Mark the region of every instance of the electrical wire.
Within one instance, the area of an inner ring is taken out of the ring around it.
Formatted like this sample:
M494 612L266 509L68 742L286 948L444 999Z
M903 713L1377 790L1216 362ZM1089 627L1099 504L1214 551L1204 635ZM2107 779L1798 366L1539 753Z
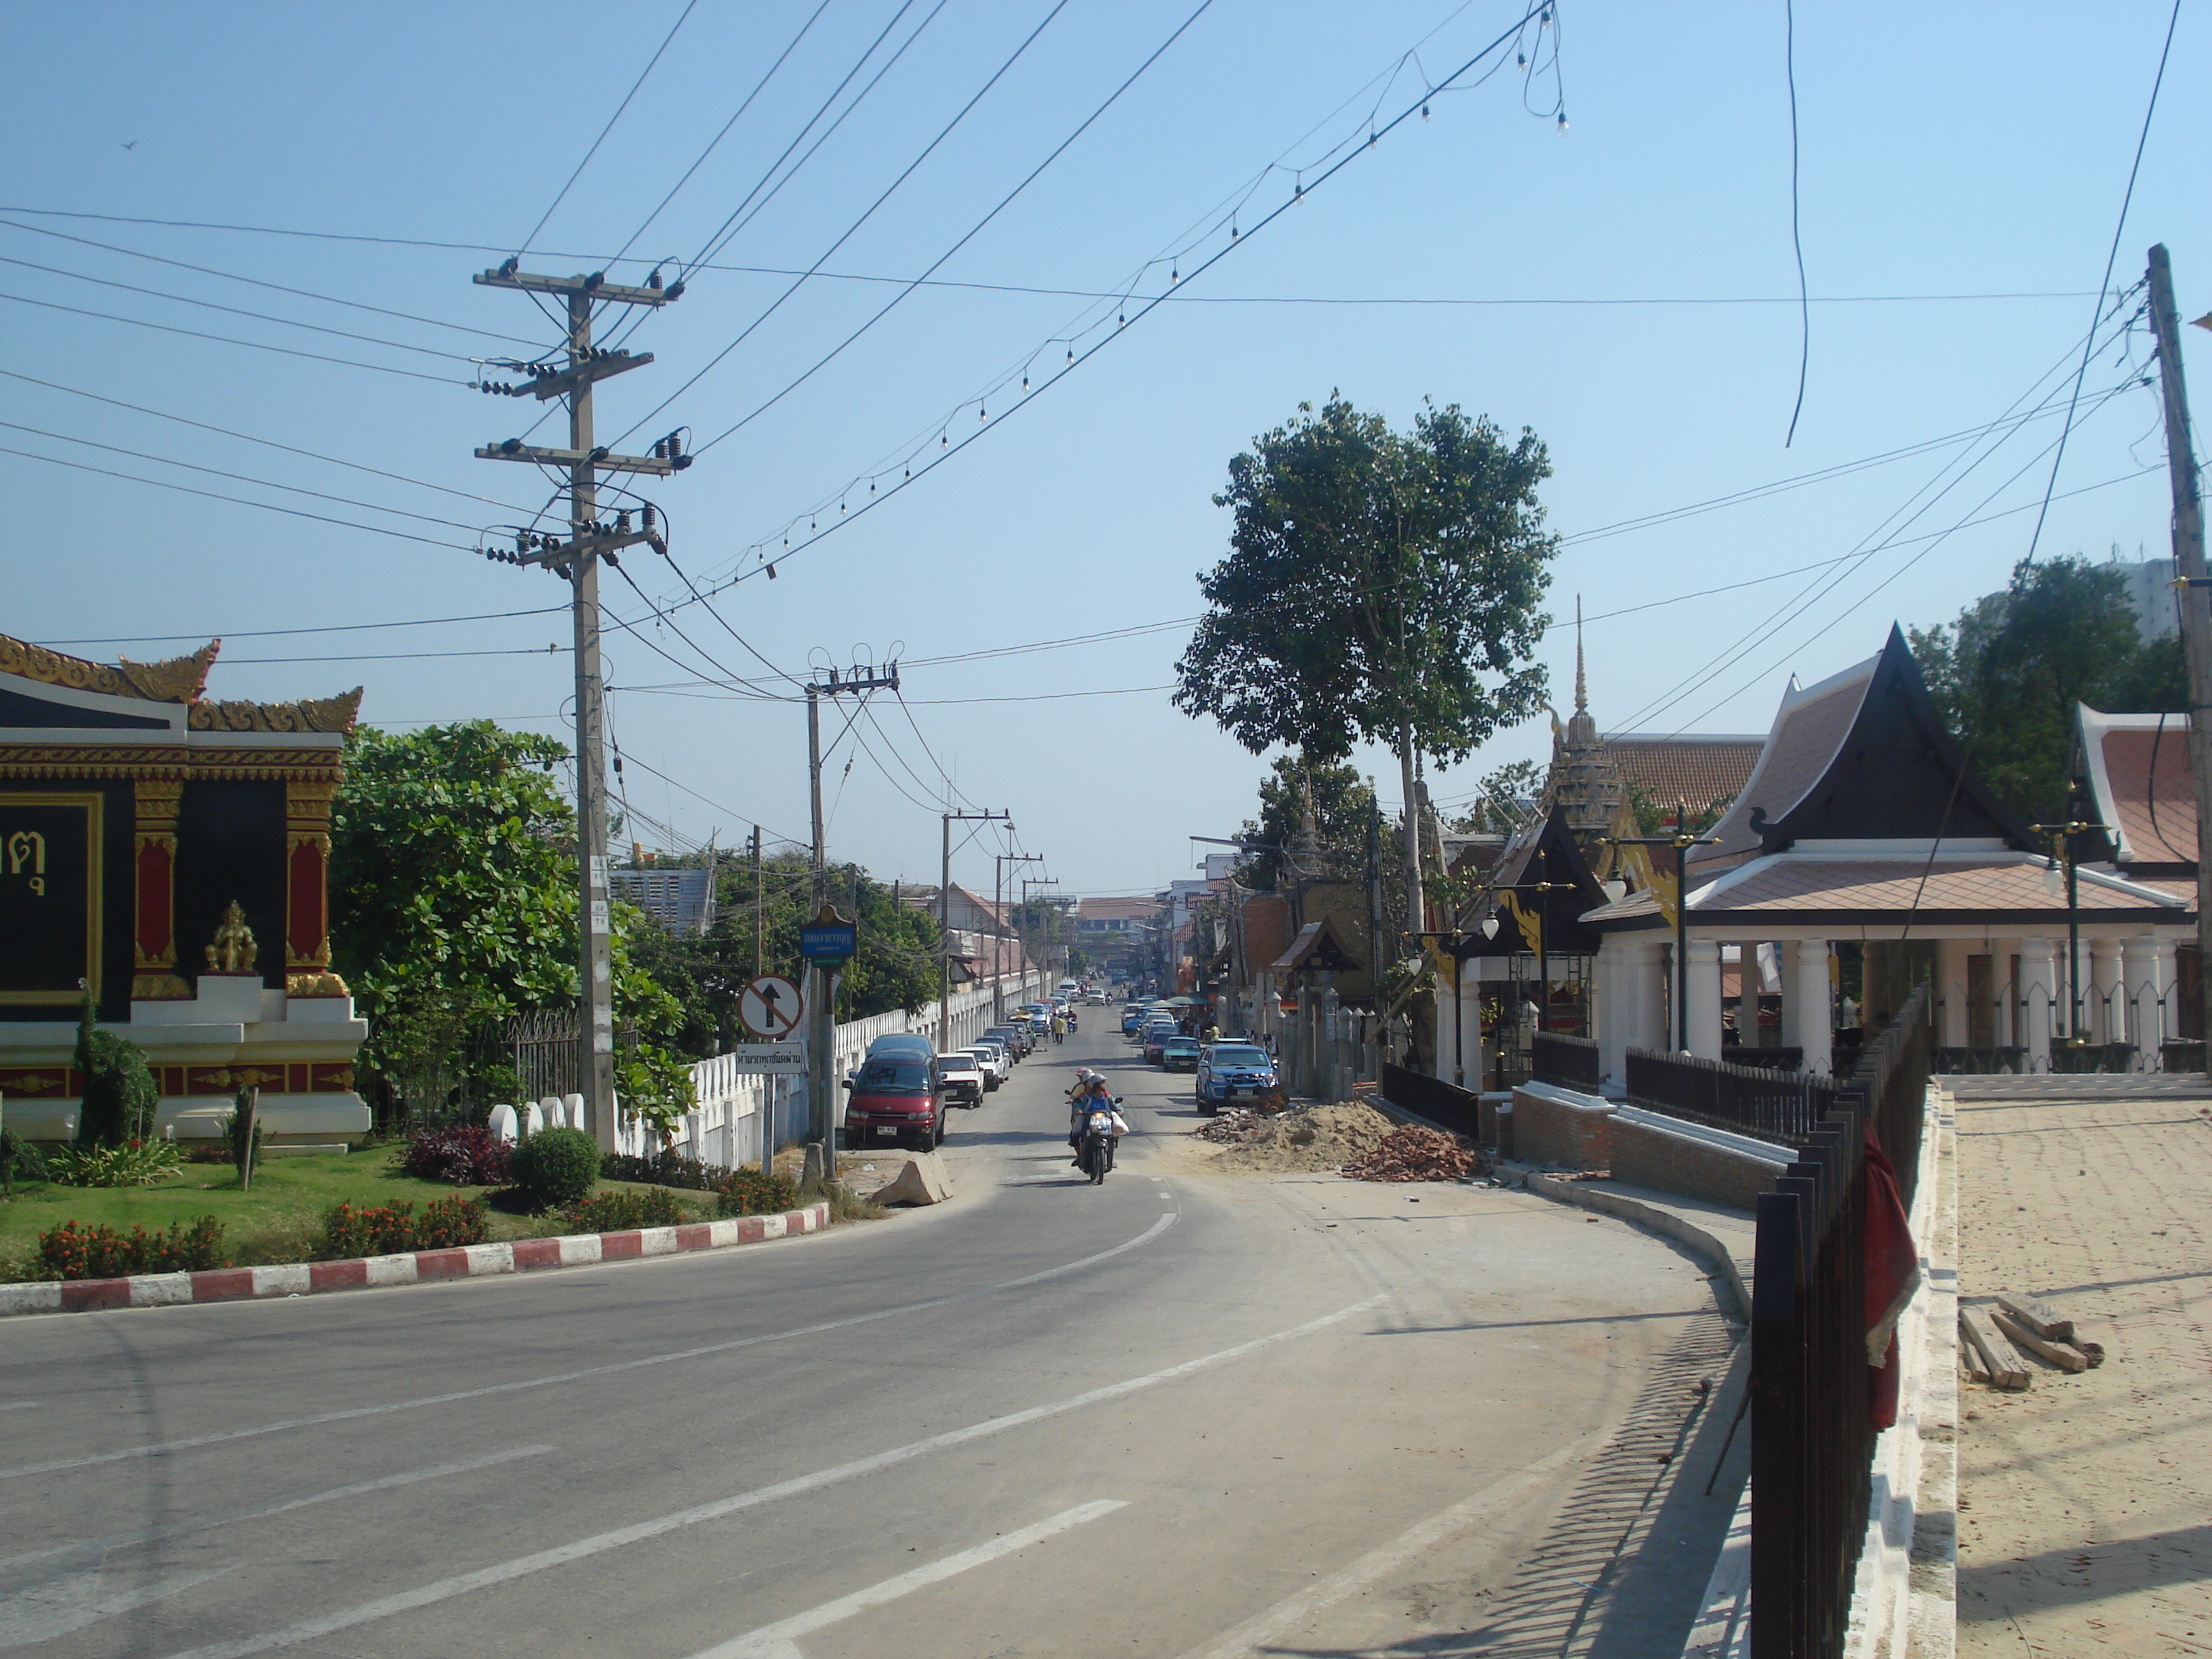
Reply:
M695 8L698 0L687 0L684 9L586 153L516 253L518 258L528 250L613 129Z
M2153 86L2147 106L2099 293L2098 305L2088 338L2093 343L2110 288L2116 261L2177 26L2181 0L2174 0ZM2055 486L2073 422L2073 413L2090 360L2091 344L2085 341L2082 360L2075 377L2073 398L2045 488L2045 503L2033 531L2027 557L2033 558L2046 516L2049 495ZM2114 301L2114 312L2125 301L2125 294Z
M313 361L369 370L444 385L470 384L450 377L335 356L216 334L2 292L0 299L98 319L114 321L143 328Z
M1809 307L1800 224L1800 142L1794 46L1794 0L1785 0L1785 58L1790 132L1790 218L1792 241L1798 281L1801 318L1801 366L1796 400L1785 439L1785 449L1791 447L1805 397L1809 366Z
M280 637L474 623L568 613L568 605L555 606L466 616L376 623L359 623L318 627L247 630L214 629L147 636L110 636L40 641L47 647L158 644L220 637L225 640Z

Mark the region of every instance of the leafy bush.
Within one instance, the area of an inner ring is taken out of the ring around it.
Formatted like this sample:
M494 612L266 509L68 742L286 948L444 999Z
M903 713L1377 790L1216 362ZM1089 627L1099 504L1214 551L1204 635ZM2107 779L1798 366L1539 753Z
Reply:
M118 1146L83 1145L57 1149L46 1158L46 1178L58 1185L82 1188L118 1188L154 1185L178 1173L185 1162L185 1153L172 1142L161 1140L131 1141Z
M78 1147L116 1146L131 1140L150 1137L159 1090L145 1061L143 1050L125 1038L96 1029L94 1001L88 993L82 1011L74 1065L84 1073L85 1083L76 1139Z
M566 1207L561 1214L568 1231L580 1233L608 1231L680 1224L690 1218L672 1191L657 1188L645 1191L602 1191Z
M136 1225L126 1237L102 1224L82 1229L73 1219L39 1237L40 1261L46 1270L64 1279L112 1278L143 1273L204 1270L229 1266L229 1257L223 1249L224 1226L212 1215L204 1216L188 1230L175 1223L165 1232L151 1234Z
M509 1148L484 1127L462 1124L416 1128L399 1152L396 1162L398 1170L408 1176L458 1185L496 1186L508 1180Z
M380 1206L357 1206L343 1201L325 1213L322 1255L331 1260L465 1246L485 1242L489 1218L482 1200L459 1194L429 1201L418 1222L410 1200Z
M599 1172L600 1179L631 1182L699 1191L716 1191L726 1177L727 1170L667 1150L647 1158L610 1152L601 1156Z
M779 1174L764 1174L757 1167L747 1166L731 1171L717 1188L717 1212L724 1217L781 1212L792 1209L798 1200L795 1187L789 1178Z
M49 1178L46 1163L38 1149L11 1129L0 1127L0 1193L5 1193L15 1181L39 1182Z
M514 1147L507 1157L507 1176L536 1210L551 1210L576 1203L589 1195L598 1177L600 1153L591 1135L581 1130L557 1127L542 1130Z

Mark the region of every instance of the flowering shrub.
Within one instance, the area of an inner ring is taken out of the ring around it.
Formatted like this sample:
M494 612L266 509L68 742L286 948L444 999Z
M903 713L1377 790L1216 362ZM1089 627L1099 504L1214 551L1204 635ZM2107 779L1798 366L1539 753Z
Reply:
M599 1175L601 1179L630 1182L705 1192L716 1190L726 1177L726 1170L666 1149L650 1157L638 1157L611 1152L601 1155Z
M416 1128L400 1151L397 1160L399 1171L415 1177L459 1185L497 1186L507 1182L509 1149L485 1127L466 1124Z
M325 1212L324 1255L330 1259L398 1254L420 1249L444 1249L483 1243L488 1233L488 1215L482 1200L460 1194L429 1201L418 1222L411 1200L380 1206L359 1206L343 1201Z
M185 1163L185 1154L172 1141L147 1139L126 1141L112 1146L94 1145L59 1148L46 1155L46 1177L55 1184L82 1188L115 1188L153 1185L177 1173Z
M644 1191L601 1191L562 1210L562 1218L569 1231L580 1233L676 1225L690 1218L674 1194L662 1188Z
M229 1258L222 1248L224 1227L213 1215L202 1216L189 1230L173 1223L166 1232L149 1234L143 1226L134 1226L127 1237L101 1224L82 1229L73 1219L39 1237L40 1260L45 1267L64 1279L111 1278L142 1273L203 1270L229 1266Z
M796 1188L789 1178L779 1174L764 1175L758 1168L748 1166L731 1171L717 1188L717 1211L722 1217L776 1213L792 1209L797 1201Z
M540 1130L512 1150L507 1159L508 1176L533 1209L540 1211L559 1208L579 1202L589 1194L599 1176L600 1152L592 1136L582 1131L561 1127Z

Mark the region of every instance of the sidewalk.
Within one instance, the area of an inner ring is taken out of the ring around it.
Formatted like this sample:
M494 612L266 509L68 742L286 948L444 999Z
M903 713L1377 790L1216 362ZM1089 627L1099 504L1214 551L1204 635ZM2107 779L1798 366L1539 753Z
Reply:
M2014 1395L1962 1382L1957 1647L1960 1656L2212 1655L2212 1228L2204 1198L2212 1183L2212 1091L2173 1078L1984 1079L1954 1079L1960 1166L1961 1296L1971 1299L2008 1289L2042 1297L2108 1351L2103 1367L2075 1376L2040 1367L2028 1392Z

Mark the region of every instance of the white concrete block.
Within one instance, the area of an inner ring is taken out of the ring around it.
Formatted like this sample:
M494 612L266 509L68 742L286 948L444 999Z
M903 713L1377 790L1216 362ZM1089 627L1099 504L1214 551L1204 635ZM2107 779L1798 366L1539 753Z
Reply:
M497 1273L510 1273L515 1271L513 1246L507 1243L481 1244L465 1247L471 1276Z
M379 1287L416 1283L417 1279L416 1261L412 1253L370 1257L367 1261L367 1280L371 1287Z
M597 1234L562 1237L559 1241L561 1266L564 1267L595 1263L601 1260L600 1241Z
M191 1275L185 1271L161 1274L136 1275L131 1279L131 1306L135 1307L185 1305L192 1302Z
M677 1249L677 1234L674 1227L653 1227L640 1230L641 1254L647 1256L676 1253Z
M307 1262L258 1267L252 1268L253 1295L257 1297L309 1294L311 1288L311 1269Z

